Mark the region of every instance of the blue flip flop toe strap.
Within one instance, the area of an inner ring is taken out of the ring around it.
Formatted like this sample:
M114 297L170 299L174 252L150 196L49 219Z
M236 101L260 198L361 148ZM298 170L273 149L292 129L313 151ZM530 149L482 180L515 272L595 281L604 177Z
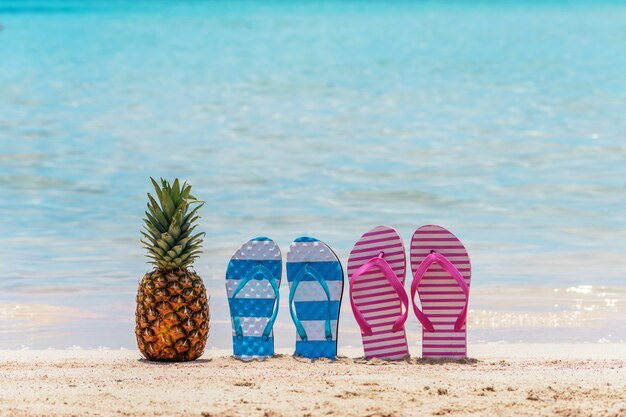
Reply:
M259 275L269 282L275 294L274 308L271 316L267 323L262 336L262 341L267 341L271 332L278 313L279 301L280 296L276 279L268 268L264 266L262 262L259 262L255 267L251 269L241 281L231 297L234 300L239 292L253 279ZM239 316L232 315L235 330L236 338L240 340L244 338Z
M307 262L300 270L292 282L289 297L289 302L291 318L295 325L299 336L303 342L308 342L308 337L306 331L300 320L297 316L294 309L294 299L299 283L308 275L314 278L322 287L327 298L327 317L325 323L325 333L326 341L332 341L333 337L331 327L331 296L325 279L312 267L310 262Z

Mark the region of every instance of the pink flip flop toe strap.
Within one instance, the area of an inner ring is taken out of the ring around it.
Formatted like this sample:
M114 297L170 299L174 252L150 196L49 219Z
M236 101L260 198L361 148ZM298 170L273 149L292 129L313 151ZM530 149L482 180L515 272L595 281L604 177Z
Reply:
M464 324L466 319L467 313L469 294L469 288L463 276L458 270L444 255L437 252L432 252L423 259L415 273L413 281L411 284L411 299L414 311L418 319L428 332L435 332L433 324L423 312L419 309L415 303L415 297L419 285L424 275L432 264L436 263L443 267L460 286L465 296L465 305L463 309L456 320L454 330L459 332Z
M356 321L365 336L371 336L373 333L371 327L367 322L363 315L354 302L353 293L353 287L356 279L368 271L377 268L381 271L394 290L398 295L405 308L403 313L394 323L391 331L396 332L402 329L408 317L408 297L403 285L388 263L384 258L382 253L378 256L371 259L356 270L349 279L350 288L350 301Z

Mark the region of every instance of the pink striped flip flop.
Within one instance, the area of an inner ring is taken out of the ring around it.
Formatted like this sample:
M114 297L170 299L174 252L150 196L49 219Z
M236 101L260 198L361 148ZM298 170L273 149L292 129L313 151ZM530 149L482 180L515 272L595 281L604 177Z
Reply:
M404 324L408 316L408 297L404 288L406 261L403 241L395 229L384 226L379 226L363 234L350 253L348 265L350 300L354 316L361 329L365 358L395 359L402 359L409 354Z
M471 273L471 266L467 251L459 239L446 229L433 225L425 225L416 230L411 240L410 257L413 280L411 284L411 299L415 314L422 324L422 357L441 358L463 358L467 356L466 330L466 321ZM415 294L418 293L423 312L415 305Z

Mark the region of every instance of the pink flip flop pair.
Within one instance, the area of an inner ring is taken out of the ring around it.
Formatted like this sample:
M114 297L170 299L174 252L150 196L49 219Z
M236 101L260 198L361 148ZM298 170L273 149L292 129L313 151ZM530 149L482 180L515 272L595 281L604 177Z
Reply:
M377 227L363 234L352 250L348 262L348 270L351 306L357 322L361 329L365 358L401 359L409 355L408 345L404 325L408 317L410 299L415 314L422 325L422 356L433 358L463 358L467 356L465 319L467 314L471 268L468 254L462 243L449 231L439 226L427 225L416 230L411 240L410 259L412 279L409 298L404 288L406 261L404 244L396 229L384 226ZM419 295L422 311L415 303L415 295Z

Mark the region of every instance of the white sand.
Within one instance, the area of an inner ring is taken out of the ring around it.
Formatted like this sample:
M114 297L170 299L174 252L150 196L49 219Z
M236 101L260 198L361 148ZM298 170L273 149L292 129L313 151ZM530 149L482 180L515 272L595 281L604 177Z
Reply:
M474 359L461 363L431 363L418 359L398 363L342 358L335 362L301 360L284 355L262 362L243 363L228 357L224 351L211 351L197 362L180 364L157 364L143 361L136 351L0 351L0 414L14 416L127 415L267 416L393 416L444 415L499 415L626 416L626 345L613 344L547 345L496 344L470 346Z

